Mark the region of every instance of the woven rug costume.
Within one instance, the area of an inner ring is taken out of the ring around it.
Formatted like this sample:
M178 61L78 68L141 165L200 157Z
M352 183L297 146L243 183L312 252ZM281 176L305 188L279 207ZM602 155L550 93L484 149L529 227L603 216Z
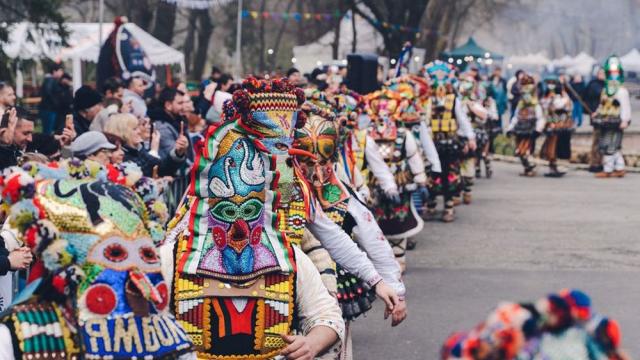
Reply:
M533 360L537 359L552 360L624 360L629 358L620 349L621 338L620 327L616 321L593 312L590 298L584 293L578 290L565 289L556 294L552 294L533 303L520 303L504 302L499 304L484 321L470 331L454 333L446 340L441 353L441 360Z
M624 176L625 162L621 152L622 144L623 131L629 124L631 120L631 115L630 98L628 90L622 86L624 79L624 74L619 57L614 56L610 56L605 62L603 67L605 71L605 86L600 96L600 102L592 120L593 126L600 131L598 146L603 159L603 172L596 175L599 177L604 177L615 176L619 177Z
M516 106L513 118L511 120L507 132L509 134L515 134L516 144L515 155L518 156L524 169L523 176L535 176L535 164L530 162L530 156L535 152L535 142L537 137L543 130L545 126L545 121L543 111L536 95L536 85L534 79L529 75L524 75L519 84L522 92L522 97Z
M377 143L381 155L389 167L393 175L400 194L399 199L390 199L378 183L376 178L370 175L369 182L372 195L372 205L376 220L386 237L390 241L401 267L405 267L405 251L408 238L417 234L422 230L424 224L421 218L417 213L411 197L413 192L426 185L425 165L415 139L405 127L398 126L397 122L402 112L403 101L400 94L389 89L385 89L366 95L368 113L372 121L369 128L369 133L372 139Z
M564 172L560 171L557 164L558 157L566 159L570 158L570 153L566 154L560 154L561 150L559 145L564 145L570 149L570 144L560 144L560 137L570 139L570 135L574 127L573 119L571 117L573 104L570 98L558 80L554 78L549 78L544 80L547 90L545 96L540 101L545 117L545 127L544 131L546 136L545 140L541 149L541 158L546 159L549 163L549 172L544 175L548 177L560 177L564 175Z
M193 358L192 345L185 331L168 311L169 290L163 278L156 244L164 237L162 221L157 210L166 209L156 198L158 194L155 183L123 165L121 173L98 171L99 179L80 179L92 173L90 167L72 161L69 167L50 168L41 164L27 163L21 168L10 168L0 178L0 186L5 204L11 205L8 223L19 239L34 252L37 260L30 273L31 282L0 317L1 359L118 359L145 358L164 359ZM111 179L127 185L119 185Z
M170 233L161 254L177 266L165 268L175 277L172 285L173 305L177 318L190 335L201 359L273 359L286 345L281 336L298 332L305 334L315 326L328 326L342 338L344 326L337 303L324 288L319 275L311 262L293 243L295 234L301 234L313 208L308 189L300 188L289 153L300 104L304 101L304 95L283 81L263 82L250 78L243 83L243 89L235 92L233 101L225 105L226 120L221 126L208 128L203 151L196 159L187 199L170 225ZM285 213L278 211L294 200L298 206Z
M469 139L474 139L475 135L460 100L456 97L452 83L449 77L451 69L448 65L440 61L435 61L426 65L426 71L430 78L432 92L428 102L424 105L441 165L441 172L432 174L432 181L429 187L429 201L427 205L427 216L431 217L435 215L438 195L443 195L444 211L441 219L446 222L454 221L454 197L462 191L462 182L460 170L460 162L465 146L462 137Z

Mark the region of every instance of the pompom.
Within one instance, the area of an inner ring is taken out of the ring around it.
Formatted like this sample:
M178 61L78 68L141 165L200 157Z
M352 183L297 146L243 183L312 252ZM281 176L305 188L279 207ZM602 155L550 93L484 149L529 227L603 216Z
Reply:
M74 262L74 258L73 254L69 251L68 246L69 245L67 241L63 239L58 239L49 245L42 253L41 258L44 264L45 268L52 272L68 266Z
M297 114L296 124L295 125L296 129L303 129L307 121L307 114L303 111L298 111Z
M233 93L233 101L235 105L237 111L241 114L245 114L249 112L250 108L250 100L249 95L246 91L240 90L238 90Z
M294 92L296 96L297 100L299 106L303 104L306 100L305 94L303 89L299 88L295 88Z
M239 114L237 109L233 101L231 100L226 100L223 104L222 112L223 114L223 121L226 122L232 121L238 118Z
M35 194L35 179L19 167L13 167L6 170L2 177L0 177L0 189L3 202L11 205L16 203L23 199L31 199Z

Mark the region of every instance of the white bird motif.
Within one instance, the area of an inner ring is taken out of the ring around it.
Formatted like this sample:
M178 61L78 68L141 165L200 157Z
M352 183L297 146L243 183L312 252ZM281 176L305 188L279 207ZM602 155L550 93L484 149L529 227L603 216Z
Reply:
M235 190L233 184L231 180L230 171L230 167L232 166L233 160L231 157L226 157L224 160L224 170L226 179L226 183L222 181L220 177L214 177L210 180L209 187L214 196L226 198L231 197L235 194Z
M242 141L242 144L244 152L244 156L240 166L240 177L242 181L249 185L260 185L265 182L264 171L264 165L262 160L259 154L255 154L251 162L251 168L249 168L248 159L250 155L250 151L248 145L246 141Z

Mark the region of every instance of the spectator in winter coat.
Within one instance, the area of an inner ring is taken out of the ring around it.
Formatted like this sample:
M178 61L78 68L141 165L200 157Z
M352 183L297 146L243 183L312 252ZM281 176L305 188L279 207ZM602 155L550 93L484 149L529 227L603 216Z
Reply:
M160 158L163 159L173 154L181 158L186 155L187 161L181 169L180 174L170 174L173 175L185 175L193 161L194 157L194 153L190 142L187 136L188 125L183 115L184 99L184 93L174 88L167 87L161 91L158 102L157 107L150 112L150 117L156 129L160 135L160 142L158 152Z
M56 111L59 109L59 102L63 95L63 89L59 81L64 74L64 70L60 64L54 64L45 78L41 87L41 101L39 105L39 112L43 127L43 132L47 134L53 133L57 127L56 122L57 115Z
M144 94L146 89L145 81L141 78L137 77L133 77L126 82L127 88L123 90L123 95L122 99L123 103L131 104L130 105L132 109L131 111L136 117L141 118L147 116L147 105L144 98Z
M16 95L14 90L11 85L5 82L0 81L0 113L4 113L4 111L10 107L14 107L16 100Z
M102 97L99 93L88 86L84 85L76 91L74 98L74 127L78 136L90 130L90 127L92 122L96 116L103 108L102 101Z
M105 126L104 131L110 135L114 135L122 139L122 149L124 152L124 157L123 161L130 161L136 163L141 169L145 176L153 176L155 166L158 170L156 175L163 176L169 176L174 175L179 168L186 162L185 152L179 152L177 148L170 151L163 157L159 155L158 151L161 141L161 137L157 131L153 134L149 151L142 145L143 141L140 135L141 129L140 121L136 117L131 114L115 114Z

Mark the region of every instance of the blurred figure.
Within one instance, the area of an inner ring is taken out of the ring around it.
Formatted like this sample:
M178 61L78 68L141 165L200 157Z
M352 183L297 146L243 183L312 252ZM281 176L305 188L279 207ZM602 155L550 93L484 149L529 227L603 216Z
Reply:
M114 98L122 101L124 94L124 85L121 79L115 77L111 77L104 81L102 90L105 100Z
M56 128L57 111L60 106L59 102L62 97L63 90L59 81L64 74L64 70L60 64L53 64L50 69L49 73L45 75L43 83L40 90L41 101L39 105L39 112L43 127L43 132L47 134L53 133Z
M103 133L95 131L87 131L74 140L71 145L71 149L73 156L82 160L87 159L95 161L104 166L110 163L111 155L116 148L116 146L108 141L106 137Z
M219 80L223 73L217 66L212 66L210 76L201 83L199 89L199 95L196 101L196 106L200 114L207 114L211 105L211 99L205 96L205 90L210 84L214 83L218 84Z
M571 99L573 103L572 118L577 127L581 127L583 120L583 109L582 104L580 100L584 99L586 87L581 74L575 74L568 85L574 90L572 91L568 91L568 94Z
M103 102L103 109L100 110L94 119L91 123L90 130L95 131L103 131L105 125L109 120L112 115L119 113L123 106L122 101L116 98L112 97L110 98L106 98Z
M605 85L605 72L603 68L599 68L595 77L586 86L584 99L589 109L585 110L592 112L599 107L600 96ZM600 135L600 129L594 125L593 129L592 142L589 161L589 171L596 173L602 171L602 158L598 146ZM593 121L590 122L593 126Z
M59 82L60 92L58 99L57 97L56 112L56 116L55 127L54 131L59 134L63 130L65 123L65 119L68 114L72 113L73 101L73 86L72 77L68 73L64 73Z
M0 81L0 113L4 113L4 111L10 107L15 107L16 97L15 92L13 88L10 84Z
M291 68L287 71L286 76L291 84L292 83L294 85L299 86L304 83L303 78L303 77L300 71L296 68Z
M56 161L60 160L61 156L61 144L53 135L49 134L35 133L37 134L33 134L33 141L27 145L26 152L33 153L41 154L46 157L48 161Z
M105 132L102 134L104 134L108 141L116 146L116 148L112 152L110 156L110 163L114 165L122 163L124 160L123 139L118 136Z
M506 110L507 106L507 85L506 81L502 76L502 69L498 66L494 68L494 69L489 79L491 84L491 93L496 103L500 124L502 124L502 116Z
M123 90L123 94L122 99L123 103L130 104L131 111L136 117L141 118L147 116L148 109L144 98L144 94L146 89L146 85L145 81L141 78L137 77L131 77L126 83L126 89Z
M97 91L86 85L84 85L76 91L74 98L74 127L78 136L81 135L90 130L91 123L99 112L103 109L102 100L102 96Z
M522 95L522 92L520 87L520 83L522 79L526 74L523 70L517 70L515 74L507 83L507 91L508 97L510 104L510 119L512 119L515 113L516 108L519 101Z

